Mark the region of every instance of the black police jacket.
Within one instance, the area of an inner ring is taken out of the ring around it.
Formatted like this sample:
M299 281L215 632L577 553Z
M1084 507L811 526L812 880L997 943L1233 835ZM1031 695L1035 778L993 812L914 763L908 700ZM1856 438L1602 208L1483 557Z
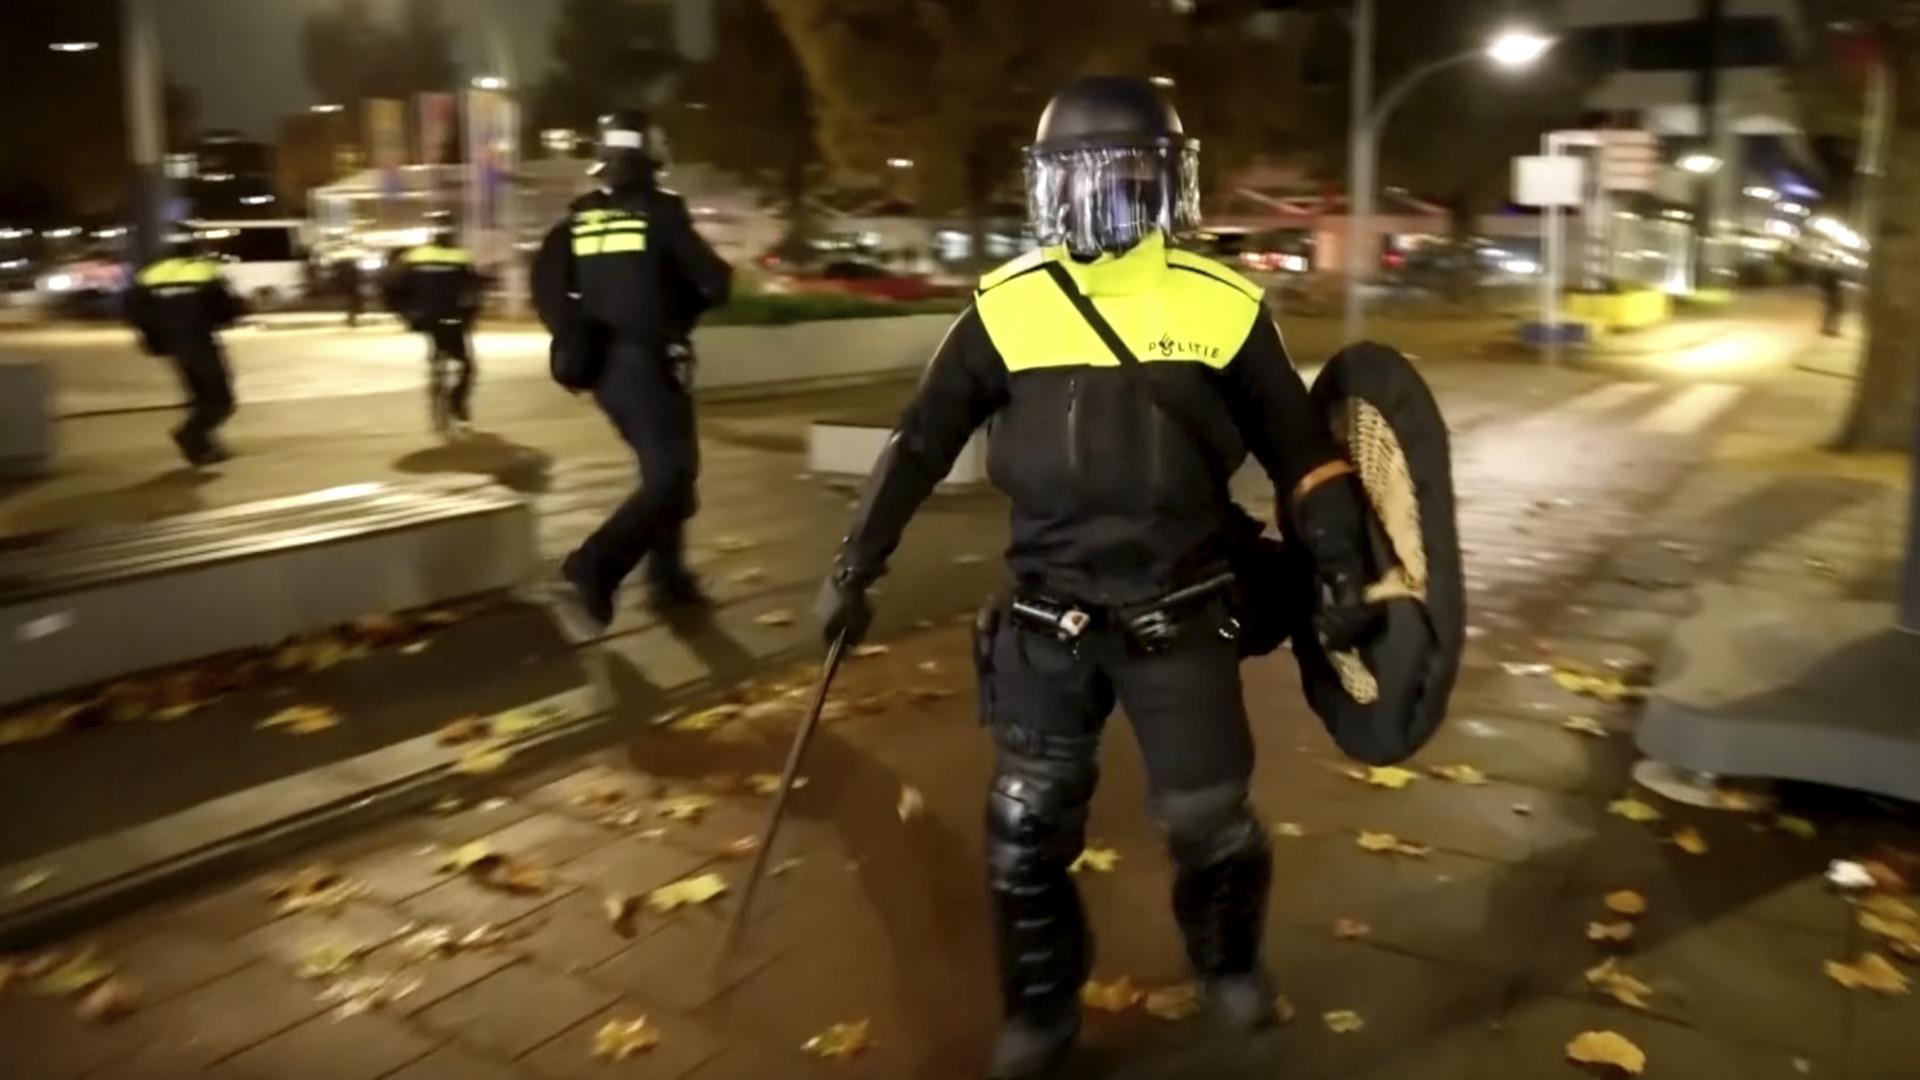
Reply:
M1088 604L1117 606L1153 600L1222 564L1233 511L1227 481L1251 451L1284 497L1339 456L1261 301L1261 290L1218 263L1167 246L1157 235L1121 256L1080 265L1056 248L1033 252L982 279L973 304L949 330L881 458L841 555L842 572L859 582L879 576L912 514L950 469L974 430L989 423L989 476L1012 501L1009 567L1021 582ZM1185 421L1166 414L1135 384L1043 268L1059 261L1143 364L1161 397L1184 408ZM1315 498L1297 509L1311 513L1326 500ZM1189 432L1204 430L1206 446Z
M430 243L409 249L401 256L389 300L395 311L412 329L424 331L449 323L469 325L477 318L483 302L483 280L474 267L471 255L461 248Z
M232 325L244 314L244 304L232 292L219 271L215 260L191 256L161 258L138 271L124 298L124 314L140 334L144 349L152 355L171 355L184 346L210 339L216 332Z
M549 232L536 259L533 281L534 303L543 322L558 340L579 341L582 348L602 349L612 340L640 344L650 352L663 353L667 346L686 341L702 312L727 300L732 270L693 228L685 203L676 193L650 186L622 191L597 190L573 202L569 215Z

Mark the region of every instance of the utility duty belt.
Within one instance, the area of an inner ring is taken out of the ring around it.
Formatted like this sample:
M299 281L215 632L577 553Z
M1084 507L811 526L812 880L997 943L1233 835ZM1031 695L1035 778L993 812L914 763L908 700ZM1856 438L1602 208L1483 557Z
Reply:
M1231 571L1222 570L1200 581L1143 603L1112 608L1081 604L1026 587L1016 593L1007 611L1018 624L1068 644L1077 644L1090 633L1112 628L1143 650L1151 652L1167 648L1179 639L1186 617L1206 601L1228 593L1236 581Z

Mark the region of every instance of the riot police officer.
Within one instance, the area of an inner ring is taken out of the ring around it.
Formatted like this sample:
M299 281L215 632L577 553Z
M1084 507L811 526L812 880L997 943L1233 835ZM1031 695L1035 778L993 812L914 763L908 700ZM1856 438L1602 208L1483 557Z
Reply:
M1147 79L1094 77L1075 81L1048 104L1026 162L1031 225L1043 247L987 275L936 354L879 463L818 605L827 636L858 640L872 618L864 593L884 571L909 518L948 470L974 430L990 420L989 474L1013 502L1008 562L1016 584L1011 602L982 624L979 690L998 750L986 813L988 872L1006 1021L993 1053L993 1077L1024 1077L1048 1070L1066 1054L1079 1030L1079 991L1091 968L1091 942L1069 868L1082 848L1103 723L1116 704L1125 706L1145 763L1153 810L1177 870L1172 904L1194 970L1217 1013L1241 1031L1273 1023L1275 999L1259 955L1270 874L1269 843L1247 800L1253 750L1241 690L1226 551L1236 520L1226 481L1250 452L1276 485L1276 504L1312 554L1328 599L1319 617L1323 636L1344 644L1367 631L1359 488L1314 411L1262 301L1262 291L1222 265L1174 247L1171 238L1198 225L1197 152L1174 111Z
M409 328L426 336L428 343L428 366L431 415L436 431L465 430L471 423L470 402L475 373L470 332L482 306L484 286L470 253L459 246L452 227L451 216L445 210L429 213L430 242L408 249L400 258L391 297L393 307Z
M548 234L536 261L533 288L540 317L553 336L555 377L574 390L589 390L640 464L641 486L563 562L563 612L583 630L602 628L611 620L618 586L644 559L651 601L661 609L700 603L705 598L684 560L685 523L695 511L698 462L690 336L700 315L729 296L731 269L694 230L685 201L656 183L666 160L664 137L643 110L620 110L599 118L597 189L574 202L569 215Z
M245 309L221 275L216 261L200 252L188 236L171 237L161 258L140 269L127 293L125 312L149 354L171 359L188 396L187 417L171 434L174 442L189 463L200 468L230 459L231 454L215 433L236 411L230 376L217 333L239 320Z

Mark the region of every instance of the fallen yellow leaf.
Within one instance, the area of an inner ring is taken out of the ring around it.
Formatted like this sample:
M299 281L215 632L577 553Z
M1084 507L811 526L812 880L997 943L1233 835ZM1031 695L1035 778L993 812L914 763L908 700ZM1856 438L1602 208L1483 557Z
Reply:
M855 659L863 659L884 656L891 652L891 647L883 644L863 644L852 650L851 656Z
M1359 940L1370 936L1372 929L1370 925L1362 921L1345 917L1335 918L1332 929L1333 936L1338 940Z
M1818 830L1811 821L1802 817L1782 814L1775 817L1772 823L1774 828L1804 840L1815 839Z
M649 909L664 914L686 906L704 904L725 893L727 889L725 881L717 873L705 873L668 884L653 890L647 895L646 903Z
M1570 731L1596 738L1606 738L1611 734L1598 720L1590 716L1578 715L1573 715L1566 718L1563 722L1562 727Z
M1553 674L1553 680L1560 688L1576 695L1594 698L1607 703L1617 703L1639 699L1645 696L1644 688L1629 685L1616 675L1588 673L1568 668L1559 668Z
M804 859L800 857L791 857L772 866L767 873L768 878L779 877L796 869L804 864Z
M1646 913L1649 905L1643 895L1633 890L1617 890L1607 894L1602 902L1610 912L1630 918L1636 918Z
M1713 800L1716 808L1733 812L1752 813L1760 812L1771 805L1771 797L1763 793L1732 787L1716 786L1713 792Z
M1430 847L1410 843L1402 840L1390 833L1369 831L1360 831L1356 844L1363 850L1373 853L1392 853L1421 859L1431 853Z
M488 728L484 720L476 715L466 715L451 721L441 727L436 734L437 741L442 745L449 746L458 745L484 738L488 735Z
M785 609L777 609L760 614L753 619L754 624L767 627L785 627L790 626L795 622L795 617L792 611Z
M752 835L747 835L736 838L721 847L719 854L722 858L737 859L748 857L759 847L759 837Z
M1082 1001L1087 1008L1110 1013L1124 1012L1142 1001L1145 995L1125 974L1111 981L1103 983L1094 979L1089 979L1082 988Z
M1323 1012L1323 1021L1328 1029L1335 1034L1346 1034L1358 1032L1364 1028L1364 1020L1357 1011L1343 1009Z
M629 895L623 892L615 891L604 896L602 900L602 910L610 925L622 937L634 937L637 932L634 922L639 910L640 898Z
M1345 775L1373 786L1394 790L1404 789L1414 780L1418 778L1418 774L1406 769L1395 766L1373 766L1364 768L1347 770Z
M1290 1023L1295 1019L1296 1013L1295 1007L1288 997L1279 994L1274 1001L1275 1008L1276 1022L1279 1027Z
M1470 786L1479 786L1489 783L1488 777L1480 770L1470 765L1460 764L1431 766L1429 771L1436 776L1455 783Z
M24 874L14 880L9 887L9 895L14 896L20 896L39 888L54 876L55 870L48 868L41 868Z
M119 978L108 978L95 986L84 995L76 1007L76 1014L83 1022L95 1024L107 1024L121 1019L135 1011L139 1004L139 994L128 984Z
M1609 813L1636 823L1649 823L1661 820L1664 816L1660 810L1631 796L1614 800L1607 807Z
M501 769L511 760L513 753L506 747L494 744L482 744L473 747L464 752L452 767L454 772L465 775L481 775L493 773Z
M101 959L95 947L88 945L39 976L35 989L40 994L50 996L67 996L82 993L111 978L115 972L115 967Z
M759 541L747 538L729 535L724 535L715 539L713 546L716 551L723 554L737 554L759 547Z
M1183 1021L1197 1014L1201 1010L1202 998L1198 983L1188 982L1157 989L1146 993L1144 1000L1145 1011L1157 1018L1171 1022Z
M772 796L779 790L781 779L780 774L766 773L750 774L746 779L746 785L751 792L760 796ZM792 788L797 791L808 786L810 782L806 776L796 776Z
M497 714L487 721L487 728L497 737L507 738L531 732L567 717L568 713L566 708L549 704L521 707Z
M280 915L311 911L329 914L338 912L347 902L365 891L364 884L348 878L324 863L309 865L284 878L268 883L268 899L278 901Z
M302 957L295 973L301 978L311 980L328 978L341 974L360 960L369 950L366 945L353 945L337 943L327 943L310 948Z
M1273 826L1274 833L1280 836L1290 838L1303 838L1306 834L1306 830L1300 824L1292 822L1280 822Z
M682 717L671 713L654 723L671 731L683 733L708 732L729 721L739 718L744 710L744 706L734 703L727 703L700 710Z
M466 873L500 858L490 841L481 838L445 852L439 867L443 873Z
M911 785L902 785L896 805L896 812L900 821L905 823L920 815L924 810L924 797L919 789Z
M802 1045L802 1051L822 1058L833 1060L849 1060L863 1053L875 1045L870 1034L870 1021L866 1019L852 1022L835 1023L824 1031L809 1038Z
M711 795L695 793L675 797L664 800L658 806L658 815L674 821L691 822L697 821L704 812L715 805L716 801Z
M0 723L0 746L28 742L56 735L68 729L85 710L83 705L62 702L43 706L9 717Z
M1610 922L1589 922L1586 931L1588 940L1597 943L1625 944L1631 941L1635 932L1635 925L1629 921L1622 920Z
M1115 849L1100 847L1097 842L1087 845L1069 866L1069 873L1079 873L1086 871L1105 874L1112 873L1121 856Z
M1603 1066L1618 1069L1631 1076L1643 1075L1647 1062L1646 1055L1640 1048L1620 1034L1610 1031L1588 1031L1576 1036L1565 1049L1569 1060L1578 1064Z
M1856 913L1857 923L1862 930L1886 939L1901 955L1910 955L1916 950L1920 950L1920 922L1890 919L1870 911L1863 910Z
M1643 1010L1649 1008L1648 998L1655 992L1650 986L1630 975L1620 968L1617 959L1611 957L1585 972L1587 982L1594 990L1634 1009Z
M593 1056L603 1061L623 1062L637 1053L651 1050L661 1042L661 1036L658 1030L650 1025L646 1016L640 1016L629 1020L611 1019L599 1028L594 1037Z
M297 705L282 710L259 722L256 727L261 730L283 728L290 734L299 736L310 735L333 728L341 722L337 710L327 706Z
M1709 849L1707 842L1697 829L1689 826L1680 828L1672 835L1671 840L1679 849L1688 854L1697 856L1706 854Z
M1886 995L1904 995L1911 992L1911 984L1907 976L1876 952L1865 952L1852 965L1831 960L1825 963L1824 970L1828 977L1848 990L1866 990Z
M754 584L766 579L767 573L762 567L746 567L731 576L730 581L735 584L744 585Z

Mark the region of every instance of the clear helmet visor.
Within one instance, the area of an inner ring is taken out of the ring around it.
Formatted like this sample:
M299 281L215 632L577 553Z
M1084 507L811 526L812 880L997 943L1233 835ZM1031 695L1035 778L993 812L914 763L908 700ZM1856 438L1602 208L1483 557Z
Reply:
M1198 144L1190 141L1183 144L1151 147L1091 147L1029 150L1026 173L1030 225L1042 246L1065 245L1072 253L1086 256L1126 250L1154 231L1176 235L1199 227Z

